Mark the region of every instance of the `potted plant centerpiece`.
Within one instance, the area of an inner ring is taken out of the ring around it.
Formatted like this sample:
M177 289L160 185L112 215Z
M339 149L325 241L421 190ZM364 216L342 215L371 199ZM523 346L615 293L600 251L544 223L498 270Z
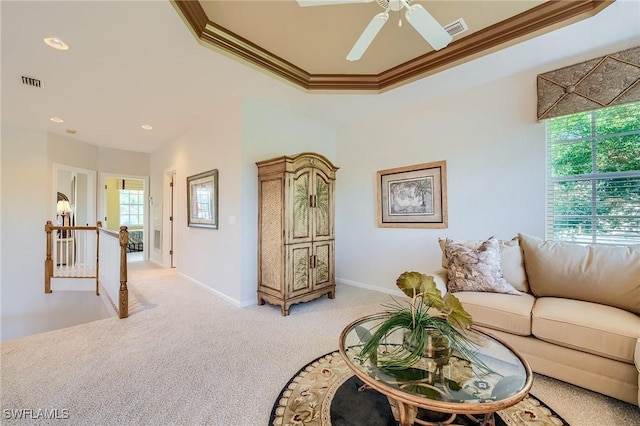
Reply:
M443 297L436 285L433 277L417 272L403 272L395 283L402 292L410 297L409 301L394 300L394 304L386 306L390 308L382 315L383 319L380 325L374 330L357 330L363 346L361 356L365 359L371 360L374 364L378 363L378 351L380 345L384 345L392 334L403 333L402 345L391 345L385 351L384 359L380 359L380 364L386 368L408 368L423 357L433 359L438 367L447 363L452 351L456 351L464 358L469 359L474 358L473 343L463 331L472 325L472 318L464 309L458 299L449 292Z

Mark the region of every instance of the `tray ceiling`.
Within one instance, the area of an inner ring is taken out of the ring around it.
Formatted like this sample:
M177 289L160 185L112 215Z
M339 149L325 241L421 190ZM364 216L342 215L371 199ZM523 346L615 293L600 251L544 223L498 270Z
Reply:
M307 90L341 91L366 91L381 92L427 76L480 56L594 15L612 2L605 0L564 0L558 1L522 0L418 1L444 26L460 18L464 19L470 30L455 37L447 47L435 52L406 21L399 27L400 13L391 11L388 21L359 61L349 62L345 57L373 16L383 10L377 3L342 4L301 8L295 0L251 1L184 0L173 3L196 37L209 46Z

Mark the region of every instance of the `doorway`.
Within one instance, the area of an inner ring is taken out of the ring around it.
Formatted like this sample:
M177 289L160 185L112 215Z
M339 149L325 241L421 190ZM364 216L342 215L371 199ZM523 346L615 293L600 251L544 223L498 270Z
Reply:
M148 207L148 178L141 176L103 174L101 178L104 191L102 198L102 210L103 228L111 231L118 232L121 226L127 226L129 234L129 241L126 248L128 262L143 261L148 260L148 246L149 242L148 231L148 220L149 214Z
M54 186L52 207L54 210L51 216L55 218L54 224L60 226L96 226L96 194L95 189L96 171L88 170L54 163ZM94 240L80 237L75 235L74 231L69 231L69 235L65 235L65 241L61 241L61 247L68 257L72 257L74 263L87 264L94 261L96 246Z
M176 238L175 221L175 209L177 197L176 190L176 173L175 169L168 169L165 174L165 206L168 212L164 226L166 232L164 234L169 236L164 246L167 248L168 257L165 257L165 265L167 264L172 268L176 268L176 261L175 242Z

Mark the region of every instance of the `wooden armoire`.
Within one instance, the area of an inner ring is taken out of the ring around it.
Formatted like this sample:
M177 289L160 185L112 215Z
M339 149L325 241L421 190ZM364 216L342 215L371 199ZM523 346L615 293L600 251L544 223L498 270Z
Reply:
M334 224L335 212L334 203L335 175L338 168L323 156L315 153L302 153L294 156L283 156L256 163L258 168L259 217L258 224L258 305L268 303L281 306L282 315L288 315L290 306L297 303L309 301L327 294L332 300L335 296L334 243Z

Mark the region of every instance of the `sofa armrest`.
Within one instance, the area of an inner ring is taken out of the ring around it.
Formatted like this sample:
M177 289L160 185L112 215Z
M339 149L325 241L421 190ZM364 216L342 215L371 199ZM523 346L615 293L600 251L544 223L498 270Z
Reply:
M434 272L426 274L428 275L432 275L436 284L437 288L440 290L443 295L447 293L448 272L446 268L442 268Z

